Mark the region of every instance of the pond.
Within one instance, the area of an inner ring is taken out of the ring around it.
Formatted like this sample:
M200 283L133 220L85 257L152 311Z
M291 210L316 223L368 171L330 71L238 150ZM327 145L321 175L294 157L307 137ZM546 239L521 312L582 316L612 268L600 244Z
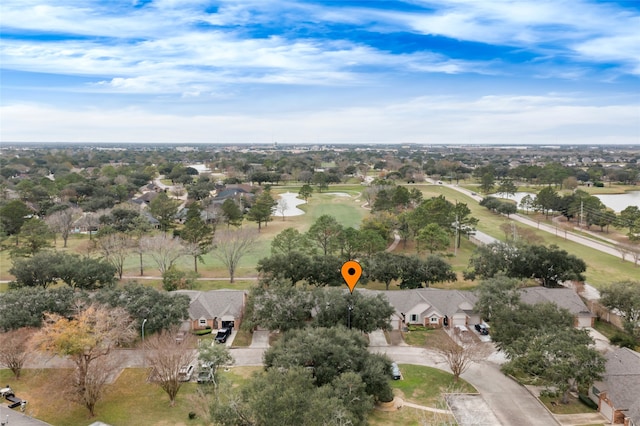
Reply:
M594 195L601 200L604 205L618 213L629 206L636 206L640 207L640 191L632 191L620 194L606 194ZM518 192L514 195L507 198L516 201L519 207L521 200L527 195L531 195L535 200L535 194L526 192Z

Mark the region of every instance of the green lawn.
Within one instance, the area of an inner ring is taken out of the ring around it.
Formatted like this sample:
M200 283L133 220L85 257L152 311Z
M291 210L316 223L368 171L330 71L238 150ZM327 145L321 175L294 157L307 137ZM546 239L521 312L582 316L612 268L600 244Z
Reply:
M161 426L184 425L203 425L210 424L204 419L189 420L188 415L190 411L201 413L207 404L198 395L198 383L185 383L178 394L175 406L171 407L167 396L158 385L146 382L147 373L145 369L125 369L114 384L108 386L103 399L96 406L96 417L90 419L86 409L68 400L61 393L60 384L71 371L62 369L44 369L42 370L24 370L24 377L19 381L14 381L9 370L0 370L0 383L10 384L18 396L29 401L27 414L57 426L72 426L101 421L111 425L157 425ZM253 372L261 370L261 367L236 367L220 373L220 379L229 381L240 386L248 380Z
M406 364L399 364L403 379L390 382L395 394L401 397L405 400L416 404L434 407L439 403L442 393L477 393L476 389L467 382L460 378L458 382L455 382L452 374L444 371L429 367Z
M597 411L589 407L580 401L579 399L572 396L569 397L569 404L564 404L560 403L560 398L556 397L541 396L539 399L552 413L557 414L569 414L590 413L594 413Z
M255 266L260 258L269 256L271 240L286 227L293 227L304 233L317 218L324 214L334 215L344 226L359 226L363 218L369 215L369 211L360 206L365 202L357 197L364 188L360 185L333 185L324 193L314 193L308 203L300 206L307 214L294 217L287 217L284 221L277 217L262 229L259 238L252 251L242 258L236 272L237 277L257 277ZM597 287L616 281L634 279L640 269L629 262L624 262L613 256L604 254L572 242L564 240L562 231L558 236L536 230L536 234L542 237L545 244L555 244L584 260L588 266L586 274L587 282ZM490 212L469 197L449 187L438 185L419 184L410 186L421 190L425 198L442 195L452 202L465 202L471 210L473 216L479 219L478 229L496 238L503 240L505 235L500 229L501 224L511 222L508 218ZM463 289L472 288L477 283L462 280L462 272L468 268L468 262L476 246L463 238L462 243L455 257L451 246L445 254L458 276L459 282L438 284L433 287ZM203 257L205 263L197 265L201 277L218 278L228 277L228 273L223 264L210 253ZM224 281L199 281L196 288L203 290L225 288L249 288L255 282L251 280L239 281L233 285ZM66 251L83 254L89 253L90 242L87 235L71 235ZM0 256L0 280L9 280L13 278L8 272L12 264L7 251L1 251ZM125 267L125 275L136 277L139 273L139 258L133 254L127 260ZM143 256L145 276L160 276L150 257ZM396 252L415 255L415 245L410 241L406 246L401 242ZM179 268L189 271L193 269L193 258L185 257L178 261ZM273 188L275 192L298 192L300 184ZM140 280L140 282L160 288L160 281ZM385 285L378 283L371 283L366 286L373 289L383 289ZM245 221L243 227L253 229L258 227L254 222ZM629 188L616 186L604 189L608 191L622 191ZM346 192L352 197L331 196L332 192ZM62 250L62 242L59 238L55 248ZM0 292L6 291L6 284L0 284ZM594 192L604 188L595 188ZM391 288L398 288L392 284Z
M204 425L206 417L207 397L203 397L198 391L199 384L185 383L178 394L175 406L171 407L168 402L168 397L157 385L146 382L147 373L145 369L124 369L113 385L109 385L103 398L96 406L96 417L89 418L86 409L66 399L60 392L60 385L71 371L63 369L24 370L21 381L14 381L9 370L0 370L0 383L9 383L18 396L27 399L29 403L27 413L32 416L58 426L86 424L99 421L116 426L133 424L166 426L179 425ZM450 391L475 392L474 388L462 380L455 384L452 374L428 367L400 364L400 368L403 374L403 380L390 381L395 393L410 402L433 407L441 407L441 393ZM404 409L391 413L372 412L370 418L372 425L417 424L427 415L430 420L433 414L409 409ZM220 372L219 381L229 383L234 387L240 387L248 383L255 372L262 371L262 367L234 367ZM187 417L192 410L200 416L192 421Z

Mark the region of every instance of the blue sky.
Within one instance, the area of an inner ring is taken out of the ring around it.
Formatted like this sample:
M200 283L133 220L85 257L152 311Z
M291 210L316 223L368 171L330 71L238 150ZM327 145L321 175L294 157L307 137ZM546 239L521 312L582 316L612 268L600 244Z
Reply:
M142 142L285 143L564 144L640 144L640 1L448 0L439 1L203 0L3 0L0 6L1 44L0 141Z

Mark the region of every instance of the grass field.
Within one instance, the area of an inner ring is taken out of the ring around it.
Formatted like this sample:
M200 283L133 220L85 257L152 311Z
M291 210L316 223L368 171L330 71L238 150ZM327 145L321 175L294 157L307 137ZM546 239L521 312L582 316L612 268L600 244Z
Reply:
M329 190L323 193L314 193L307 204L298 206L307 213L299 216L283 218L277 216L263 228L252 251L243 257L236 272L237 282L233 284L223 280L198 281L196 288L202 290L229 288L245 289L251 287L255 281L240 279L244 277L257 277L255 267L258 260L269 255L271 239L288 226L305 233L317 218L324 214L332 215L345 226L358 226L370 212L360 206L365 202L358 197L364 187L360 185L332 185ZM597 287L616 281L628 280L638 276L640 269L632 264L572 242L564 240L562 231L556 236L545 232L533 230L544 240L545 244L554 244L585 260L588 266L586 274L587 282ZM477 229L503 241L505 237L500 225L510 222L508 218L492 213L480 206L471 198L451 188L440 185L417 184L409 186L417 188L423 192L425 198L442 195L452 202L462 202L467 204L473 216L479 219ZM458 275L458 282L437 284L436 287L464 289L473 287L477 283L462 280L462 272L468 268L469 259L473 253L475 246L463 238L462 245L454 256L452 247L445 253L454 270ZM228 278L228 272L221 262L210 253L203 257L204 263L198 265L199 275L205 278ZM91 244L86 235L73 235L69 239L67 251L82 254L88 254ZM8 272L12 264L7 251L1 251L0 256L0 280L9 280L13 278ZM127 260L124 273L133 279L139 275L139 258L133 254ZM146 276L156 277L160 275L150 258L146 256L143 259ZM406 246L400 242L396 252L415 255L415 245L410 241ZM193 270L193 258L185 257L178 261L178 267L185 271ZM299 186L274 187L274 192L298 192ZM157 288L161 287L160 280L134 279ZM621 187L593 188L593 190L622 191L632 188ZM369 283L366 287L374 289L384 289L384 285L379 283ZM255 223L246 221L242 226L251 229L258 228ZM62 242L59 238L55 248L62 250ZM0 292L6 291L6 284L0 283ZM339 196L334 193L348 193L350 197ZM394 284L390 288L398 288Z
M131 424L167 426L180 425L202 425L209 424L206 420L207 397L203 397L198 390L199 385L194 383L184 383L177 397L175 406L171 407L167 396L157 385L146 382L147 373L145 369L124 369L115 382L108 386L103 399L97 404L95 417L90 418L86 409L66 399L60 391L60 385L68 376L71 370L59 369L23 370L23 378L19 381L14 380L9 370L0 370L0 383L9 383L18 396L29 401L27 414L57 426L73 426L100 421L114 426ZM475 392L474 388L462 380L455 384L452 375L446 372L427 367L408 365L400 365L404 380L390 381L395 393L408 401L434 407L439 406L441 393L455 389L465 392ZM375 425L416 424L425 413L404 409L393 413L381 413L376 411L371 414L371 423ZM234 367L220 373L220 380L229 383L233 387L241 387L250 381L253 374L262 371L262 367ZM193 411L199 415L197 419L189 419L188 414Z

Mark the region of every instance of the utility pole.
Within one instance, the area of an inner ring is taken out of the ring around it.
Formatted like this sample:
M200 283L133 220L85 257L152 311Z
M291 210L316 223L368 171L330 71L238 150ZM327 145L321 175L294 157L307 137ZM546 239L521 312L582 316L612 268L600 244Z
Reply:
M583 202L581 199L580 212L580 228L583 228L584 226L584 219L583 221L584 215L584 209Z
M457 208L457 200L455 200L456 215L455 218L455 229L454 250L454 256L457 256L457 249L459 238L459 218Z

